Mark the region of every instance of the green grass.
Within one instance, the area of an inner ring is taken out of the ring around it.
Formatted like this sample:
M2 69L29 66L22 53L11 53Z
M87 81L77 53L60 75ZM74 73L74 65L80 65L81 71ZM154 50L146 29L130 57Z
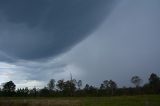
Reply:
M143 96L125 96L107 97L70 97L52 98L18 98L0 98L0 106L160 106L160 95L147 95Z
M111 97L103 97L97 98L99 97L95 98L97 97L93 98L87 98L84 100L85 106L160 106L160 96L152 95L153 96L149 95L151 96L127 96Z

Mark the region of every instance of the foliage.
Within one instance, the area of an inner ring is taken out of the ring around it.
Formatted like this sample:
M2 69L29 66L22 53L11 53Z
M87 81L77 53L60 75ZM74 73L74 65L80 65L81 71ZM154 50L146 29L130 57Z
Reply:
M54 91L55 84L55 80L53 79L51 79L48 84L48 89L52 91L53 89Z
M134 76L131 78L131 82L138 88L142 82L142 79L138 76Z
M77 83L78 88L80 89L82 86L82 80L79 80Z
M156 74L152 73L149 78L149 84L153 85L156 84L160 81L160 79Z
M152 73L149 78L149 86L152 91L152 92L159 93L160 93L160 79L156 74Z
M51 79L47 85L48 86L41 89L34 88L30 89L26 88L18 88L16 91L16 85L12 82L14 81L10 81L3 84L3 88L1 89L0 90L0 96L13 96L24 97L28 96L33 97L43 96L46 97L50 96L54 97L67 96L107 96L126 95L133 95L152 94L160 94L160 79L156 74L152 73L148 79L148 83L144 84L143 86L139 86L141 81L141 78L138 76L133 76L131 79L132 83L135 84L135 87L128 87L118 88L116 82L112 80L104 80L102 84L100 84L100 87L96 87L92 85L86 84L83 89L81 89L82 85L82 81L81 80L77 81L76 80L71 78L71 80L58 80L56 83L54 79Z
M4 82L3 88L3 92L5 96L12 96L14 94L16 86L12 81L10 81L5 83Z

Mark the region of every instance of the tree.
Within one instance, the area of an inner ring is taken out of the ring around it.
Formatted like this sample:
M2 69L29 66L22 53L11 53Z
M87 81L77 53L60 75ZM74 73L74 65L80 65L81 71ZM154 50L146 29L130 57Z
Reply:
M111 89L116 89L117 87L116 81L115 83L113 80L106 80L102 82L104 83L103 84L105 88L106 89L110 88Z
M20 88L16 90L16 96L28 96L29 94L29 90L26 86L26 88Z
M3 90L6 96L12 96L14 94L16 87L16 85L11 81L4 83L3 88Z
M100 86L100 90L104 90L105 88L104 84L101 84Z
M53 91L55 86L55 80L53 79L51 79L48 84L48 89L51 91Z
M139 87L142 82L142 79L138 76L134 76L131 78L131 82L136 86L137 89Z
M156 74L152 73L150 76L149 81L149 87L151 88L152 92L156 93L160 93L160 79Z
M88 91L90 86L88 85L90 84L86 84L84 88L85 91Z
M76 80L72 79L74 80L66 80L68 81L60 80L58 81L56 86L57 86L59 90L63 92L63 94L70 95L71 97L76 89Z
M115 90L116 90L117 86L116 82L115 82L112 80L107 80L103 81L104 90L105 89L111 91L112 96L113 95Z
M64 90L64 86L65 84L64 80L58 80L57 83L57 85L56 85L59 90L63 91Z
M110 81L106 80L102 82L104 83L103 84L105 89L109 88L109 82Z
M38 92L38 89L35 87L29 91L29 95L32 96L37 96Z
M112 89L116 89L117 87L116 81L115 83L113 80L110 80L109 83L109 87Z
M65 82L64 87L64 91L71 96L73 96L74 93L76 89L76 83L75 85L76 81L77 80L69 80Z
M77 83L77 84L79 91L82 85L82 81L80 79Z
M158 83L160 80L160 79L156 74L152 73L150 76L149 80L149 84L152 84L150 85Z
M111 89L111 94L114 95L114 91L117 89L117 85L116 82L115 82L111 80L109 82L109 89Z
M45 88L41 89L39 93L40 93L40 96L49 96L49 92L50 93L48 89L46 88L48 87L43 87Z

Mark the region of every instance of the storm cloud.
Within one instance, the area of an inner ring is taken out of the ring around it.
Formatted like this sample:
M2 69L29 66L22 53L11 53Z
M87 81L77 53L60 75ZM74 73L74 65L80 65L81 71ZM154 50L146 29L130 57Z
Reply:
M83 85L87 83L98 87L102 81L111 79L117 82L118 87L131 86L130 78L135 75L140 76L143 80L143 84L148 81L148 76L152 73L160 74L160 0L90 0L13 0L0 0L0 73L0 83L11 80L15 82L18 87L27 87L25 86L34 87L45 87L50 78L54 78L56 81L60 79L68 79L71 72L74 78L83 80Z
M1 0L0 3L0 51L9 56L4 59L5 58L0 58L2 61L7 60L10 56L13 59L7 61L13 61L18 59L31 60L42 59L50 57L54 57L67 51L73 47L76 44L92 33L106 18L110 13L115 4L115 0L37 0Z

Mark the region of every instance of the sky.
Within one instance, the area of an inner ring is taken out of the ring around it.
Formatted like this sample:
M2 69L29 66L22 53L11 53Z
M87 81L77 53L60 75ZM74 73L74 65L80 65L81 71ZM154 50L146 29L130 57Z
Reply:
M66 80L70 78L70 73L72 73L73 78L82 80L84 85L88 83L98 87L103 81L112 79L117 83L119 87L128 86L132 86L130 80L132 76L137 75L146 83L150 74L153 73L160 75L160 0L66 0L37 0L39 1L31 0L1 0L0 3L0 84L11 80L16 83L17 87L38 87L40 88L47 85L48 81L52 78L56 80L62 79Z

